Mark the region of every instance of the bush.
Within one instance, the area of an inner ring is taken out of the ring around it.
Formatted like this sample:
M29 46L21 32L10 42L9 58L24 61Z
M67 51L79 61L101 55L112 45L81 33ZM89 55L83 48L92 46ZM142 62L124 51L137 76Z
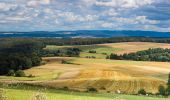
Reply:
M7 76L14 76L15 74L14 70L9 70L7 74Z
M25 75L24 71L20 70L18 70L17 72L16 70L15 77L24 77Z
M61 89L66 91L70 89L66 86Z
M159 94L163 96L167 95L166 94L166 90L164 86L160 85L159 88Z
M96 51L92 50L90 50L89 53L96 53Z
M138 92L138 94L145 95L146 95L146 91L144 89L140 89Z
M97 89L92 87L90 88L88 88L88 92L97 92Z

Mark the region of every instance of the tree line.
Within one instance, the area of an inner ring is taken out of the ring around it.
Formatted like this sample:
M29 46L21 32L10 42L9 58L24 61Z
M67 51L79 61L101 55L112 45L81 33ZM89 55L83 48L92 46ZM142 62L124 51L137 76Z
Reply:
M155 61L166 62L170 62L170 49L156 48L149 48L151 49L135 52L137 53L132 53L126 54L126 53L122 55L114 54L113 53L108 56L107 55L107 59L111 59L122 60L128 60L143 61Z
M0 40L2 43L10 41L18 41L18 40L20 41L25 40L34 41L38 41L44 43L46 45L56 45L60 46L65 45L88 45L95 44L110 43L126 42L149 42L164 43L170 43L170 38L157 38L141 37L113 37L109 38L0 38Z

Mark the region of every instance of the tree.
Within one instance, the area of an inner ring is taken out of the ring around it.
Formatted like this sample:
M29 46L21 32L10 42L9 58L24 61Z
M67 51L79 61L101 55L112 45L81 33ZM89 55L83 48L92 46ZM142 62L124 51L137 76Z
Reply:
M170 95L170 73L169 73L167 85L167 94Z
M144 89L140 89L138 92L138 94L145 95L146 95L146 91Z
M164 86L160 85L159 88L159 94L163 96L167 95L166 94L166 90Z
M20 70L18 70L17 72L16 70L15 77L24 77L25 75L24 71Z

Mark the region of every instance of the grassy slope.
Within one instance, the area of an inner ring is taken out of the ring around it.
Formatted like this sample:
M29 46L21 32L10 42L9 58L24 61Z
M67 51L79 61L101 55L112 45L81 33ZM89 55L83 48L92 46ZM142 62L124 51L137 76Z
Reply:
M6 95L8 98L8 100L30 100L40 89L43 94L47 96L48 100L115 100L113 99L118 100L116 99L121 100L119 99L124 100L169 100L165 98L143 97L145 96L124 95L121 95L109 93L85 93L75 92L59 90L49 89L44 89L37 87L23 86L17 87L11 86L13 87L3 87L3 88L5 91Z

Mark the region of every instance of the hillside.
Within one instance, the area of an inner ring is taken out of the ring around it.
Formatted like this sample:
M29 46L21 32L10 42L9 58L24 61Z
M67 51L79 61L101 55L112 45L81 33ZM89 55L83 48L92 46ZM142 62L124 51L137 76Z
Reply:
M170 71L170 62L157 62L139 61L117 60L113 60L105 59L104 55L109 54L113 52L120 54L126 52L135 52L140 50L144 50L150 48L158 48L156 47L165 48L170 48L169 44L154 43L132 42L126 42L122 43L102 44L96 45L74 46L75 45L67 46L58 46L50 45L43 49L53 50L69 48L76 47L80 48L82 50L80 56L81 57L44 57L42 61L46 64L40 66L25 70L26 76L33 76L31 77L16 77L0 76L0 82L15 83L25 83L33 85L39 85L45 87L50 87L60 89L66 89L80 91L87 91L91 88L95 89L99 92L105 93L107 92L114 93L118 92L128 94L135 94L141 89L145 89L147 92L156 93L158 92L158 87L161 85L166 85L167 76ZM81 55L87 55L91 56L92 55L97 57L95 58L88 58ZM87 52L90 50L96 50L96 54L91 53Z

